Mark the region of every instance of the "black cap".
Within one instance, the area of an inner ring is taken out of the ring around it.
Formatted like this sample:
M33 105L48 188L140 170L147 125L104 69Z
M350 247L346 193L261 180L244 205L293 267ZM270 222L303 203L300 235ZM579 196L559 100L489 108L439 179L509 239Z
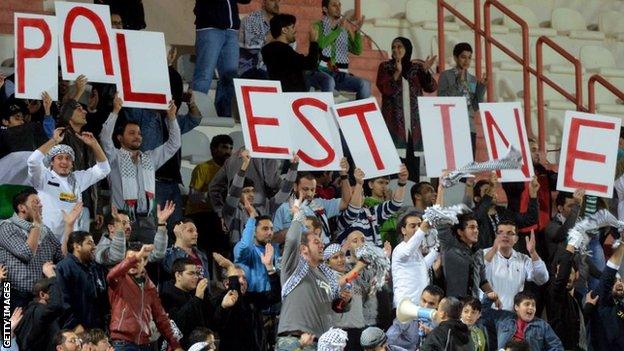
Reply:
M9 103L3 110L2 115L2 119L7 120L9 120L11 116L13 116L19 113L24 113L25 111L25 107L17 101L15 100Z

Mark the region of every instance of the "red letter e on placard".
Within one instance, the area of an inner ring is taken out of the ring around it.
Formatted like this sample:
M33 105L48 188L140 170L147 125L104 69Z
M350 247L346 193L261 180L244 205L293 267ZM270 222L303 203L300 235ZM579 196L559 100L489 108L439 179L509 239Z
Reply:
M581 127L598 128L612 130L615 128L613 123L577 118L572 117L567 147L566 164L563 183L565 187L589 190L600 192L607 192L609 187L603 184L598 184L578 181L574 179L574 171L576 159L601 163L606 163L606 155L578 150L578 141Z
M249 131L252 152L259 152L289 155L289 151L288 148L260 145L258 141L258 135L256 129L256 125L279 126L279 119L272 117L255 116L252 107L250 93L278 93L278 89L274 87L248 86L241 86L241 91L245 113L247 121L247 127Z

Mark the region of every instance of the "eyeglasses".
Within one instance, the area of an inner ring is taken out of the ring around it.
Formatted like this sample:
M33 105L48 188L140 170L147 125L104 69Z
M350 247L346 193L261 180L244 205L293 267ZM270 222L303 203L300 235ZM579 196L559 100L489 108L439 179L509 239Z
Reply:
M504 236L512 237L517 235L516 233L512 232L497 232L497 235Z

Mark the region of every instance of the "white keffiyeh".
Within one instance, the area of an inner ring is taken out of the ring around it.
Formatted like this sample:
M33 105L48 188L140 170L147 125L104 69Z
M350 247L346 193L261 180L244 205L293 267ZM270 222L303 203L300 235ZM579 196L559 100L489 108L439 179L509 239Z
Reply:
M139 152L139 157L138 167L133 161L131 152L124 149L119 149L119 161L123 195L124 202L126 206L125 210L133 214L135 210L139 196L140 196L137 181L138 177L142 177L146 197L149 203L147 212L151 213L154 207L153 202L155 191L155 169L151 157L147 154Z
M587 249L590 239L589 234L593 233L596 229L608 226L616 227L620 231L624 229L624 222L619 220L610 212L606 209L602 209L591 215L589 215L577 222L573 228L568 231L568 244L573 245L575 248L583 253L588 253Z
M341 329L337 328L331 328L321 336L318 341L317 350L320 351L342 351L346 346L348 338L347 332Z
M384 250L368 242L356 250L356 255L357 259L366 263L367 265L367 270L372 273L374 285L373 287L379 290L385 285L385 278L391 267L390 261L385 254Z
M428 221L432 227L437 228L442 225L451 225L459 223L457 217L460 214L466 213L470 211L468 207L464 204L459 204L447 207L442 207L438 204L425 208L425 212L423 215L423 219Z

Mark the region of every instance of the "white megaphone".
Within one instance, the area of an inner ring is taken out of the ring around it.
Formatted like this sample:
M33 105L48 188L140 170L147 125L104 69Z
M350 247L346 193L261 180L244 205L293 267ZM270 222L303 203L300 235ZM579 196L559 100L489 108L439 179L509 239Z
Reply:
M436 309L432 309L421 307L415 304L407 297L402 299L397 308L396 312L396 316L398 320L402 323L406 323L412 320L416 319L420 319L433 320L434 317L437 311Z

